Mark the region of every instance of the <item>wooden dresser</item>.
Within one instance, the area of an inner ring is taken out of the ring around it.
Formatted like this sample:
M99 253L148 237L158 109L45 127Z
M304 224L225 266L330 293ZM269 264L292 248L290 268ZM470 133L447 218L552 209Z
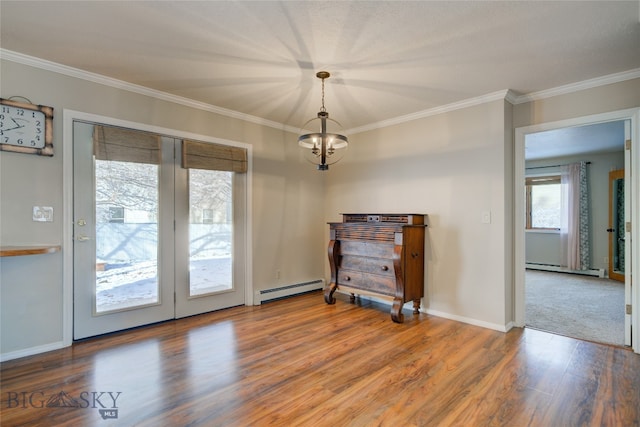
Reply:
M418 214L343 214L343 223L330 223L330 240L328 248L328 254L331 271L331 280L324 290L324 298L327 305L336 303L333 295L336 290L350 293L352 303L357 295L372 295L392 299L391 319L399 324L403 322L402 306L409 301L413 301L414 315L419 312L420 300L424 295L424 253L425 231L424 215Z

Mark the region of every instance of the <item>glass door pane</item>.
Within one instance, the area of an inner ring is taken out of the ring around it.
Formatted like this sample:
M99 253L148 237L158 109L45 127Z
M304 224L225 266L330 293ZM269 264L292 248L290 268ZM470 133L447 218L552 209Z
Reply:
M179 318L240 305L245 303L247 231L246 222L247 174L177 167L175 174L175 221L175 316ZM176 149L176 165L181 165L181 150Z
M118 310L134 308L159 303L158 274L158 223L159 165L105 160L95 160L96 259L95 310L97 314Z
M74 302L73 329L74 339L80 339L166 320L174 317L174 199L174 141L161 141L159 135L80 121L73 121L73 173L74 201L73 289Z
M220 292L228 291L233 289L232 259L233 247L233 223L232 180L233 176L231 172L189 169L188 177L189 193L189 297L200 296Z
M620 178L613 180L612 197L613 195L612 205L613 227L614 231L613 242L613 250L612 267L614 273L624 275L625 269L625 234L624 197L625 193L624 186L624 178Z

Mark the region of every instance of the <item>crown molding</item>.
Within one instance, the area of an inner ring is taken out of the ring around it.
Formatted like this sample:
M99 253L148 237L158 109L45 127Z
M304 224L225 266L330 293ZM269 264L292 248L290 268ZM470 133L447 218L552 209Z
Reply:
M597 87L629 80L640 78L640 68L587 80L527 94L522 95L518 95L514 90L508 89L430 109L360 127L347 130L346 133L353 134L399 124L410 121L477 105L501 99L504 99L514 105L540 100L560 95L567 94Z
M504 99L514 105L535 101L597 87L629 80L640 78L640 68L639 68L587 80L527 94L519 95L514 91L510 89L495 92L485 95L406 115L347 130L346 133L353 134L399 124L410 121L427 117L502 99Z
M606 85L625 81L640 78L640 68L639 68L595 78L565 85L554 88L517 96L513 104L520 104L528 102L536 101L552 97L571 93Z
M511 100L517 99L515 93L509 89L505 89L488 94L448 104L441 106L394 118L347 130L345 133L354 134L400 124L411 121L449 112L479 105L498 100L506 100L513 103Z
M12 51L0 48L0 58L49 71L123 90L201 110L293 133L299 133L299 128L243 113L160 91L71 67ZM502 99L514 105L543 99L633 79L640 78L640 68L613 74L527 94L519 95L510 89L503 90L406 115L346 130L345 133L353 134L386 127L478 105Z
M183 97L170 94L138 85L60 64L20 53L0 48L0 58L49 71L123 90L201 110L210 112L224 116L295 133L299 132L298 128L293 127L265 119Z
M506 100L513 105L517 103L516 102L519 96L516 92L510 89L508 89L506 94L505 96L505 100Z

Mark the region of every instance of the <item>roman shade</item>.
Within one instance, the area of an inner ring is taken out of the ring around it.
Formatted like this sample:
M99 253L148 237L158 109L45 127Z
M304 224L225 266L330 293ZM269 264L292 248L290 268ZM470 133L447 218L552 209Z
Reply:
M243 173L247 173L247 149L236 147L212 143L208 143L189 140L182 140L182 168L188 168L223 171Z
M141 131L109 126L95 125L93 132L93 149L94 155L97 160L122 161L127 162L151 164L160 164L161 158L161 151L160 136L152 133Z

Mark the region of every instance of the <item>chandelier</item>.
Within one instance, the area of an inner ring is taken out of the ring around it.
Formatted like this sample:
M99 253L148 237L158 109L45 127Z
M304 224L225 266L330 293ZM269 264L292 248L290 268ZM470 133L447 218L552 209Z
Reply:
M322 105L316 117L305 123L302 133L298 139L298 144L305 149L305 157L312 163L316 164L318 170L328 170L330 164L334 164L341 159L344 153L343 149L347 148L348 144L348 140L346 136L339 133L341 126L337 121L329 118L329 114L326 110L324 103L325 88L324 83L325 79L330 78L330 73L326 71L317 72L315 76L322 80ZM311 129L319 129L320 132L304 133Z

